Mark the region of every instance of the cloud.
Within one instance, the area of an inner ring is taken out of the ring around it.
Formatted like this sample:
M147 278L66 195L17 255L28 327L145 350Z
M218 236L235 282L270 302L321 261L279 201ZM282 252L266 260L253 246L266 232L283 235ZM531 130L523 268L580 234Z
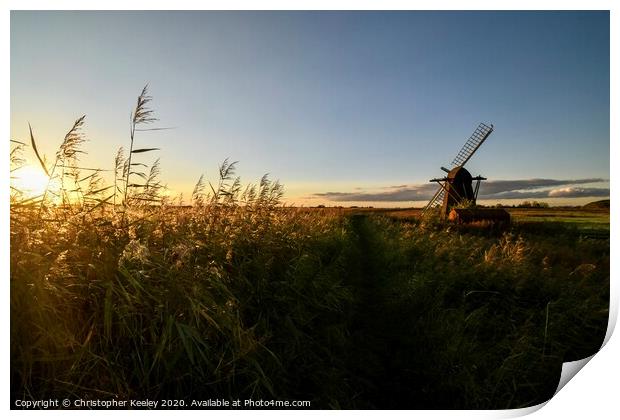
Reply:
M536 178L537 179L482 181L478 199L511 199L544 198L609 197L609 188L590 188L572 187L576 185L604 182L608 181L601 178L593 178L566 180L560 180ZM431 199L439 187L435 184L430 184L418 185L404 185L380 188L379 192L366 192L362 191L350 192L334 192L314 193L311 198L321 198L338 202L392 202L423 201Z
M551 189L547 189L535 191L509 191L488 195L480 195L479 199L508 199L559 198L597 197L608 197L611 191L607 188L577 188L567 187L569 188Z
M427 184L429 185L411 186L403 188L397 188L390 191L374 192L333 192L317 193L313 194L312 198L324 198L333 201L367 201L371 202L392 201L418 201L430 199L438 188L437 184Z
M547 187L586 184L601 182L605 182L606 180L599 178L592 178L568 180L557 180L553 179L533 178L535 179L519 180L506 180L484 181L481 184L480 191L480 195L492 195L509 191L528 190L534 190Z
M557 189L549 191L549 197L598 197L609 196L610 190L606 188L577 188L569 187L567 188Z

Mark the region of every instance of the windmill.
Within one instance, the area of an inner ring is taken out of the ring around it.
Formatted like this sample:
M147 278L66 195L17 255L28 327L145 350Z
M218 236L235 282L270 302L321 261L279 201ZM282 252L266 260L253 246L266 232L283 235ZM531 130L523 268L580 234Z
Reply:
M493 125L488 125L480 123L452 162L452 169L440 168L448 174L444 177L431 179L430 182L435 182L439 184L439 188L427 205L423 208L423 213L435 208L441 207L441 217L444 218L448 215L452 207L465 202L469 202L475 204L477 198L480 182L487 179L479 175L474 177L463 167L465 165L493 131ZM477 181L474 188L473 181Z

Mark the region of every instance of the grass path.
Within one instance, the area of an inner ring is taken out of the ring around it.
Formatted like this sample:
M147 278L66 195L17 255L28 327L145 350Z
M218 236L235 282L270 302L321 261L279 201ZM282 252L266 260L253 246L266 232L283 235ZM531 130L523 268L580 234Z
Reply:
M352 402L354 406L371 404L370 401L375 400L378 391L377 384L384 383L379 376L383 368L385 349L385 339L379 334L384 327L382 323L380 288L378 275L379 271L377 257L372 251L373 247L371 234L366 215L352 215L351 220L352 233L355 237L355 261L351 265L354 269L350 274L350 279L356 294L356 301L350 326L351 337L348 357L349 369L351 369L353 386L361 388L356 392L356 398Z
M378 232L371 226L367 215L352 215L351 220L351 229L356 238L356 247L357 269L350 273L352 282L357 294L356 304L350 326L351 338L348 359L353 381L359 389L352 403L355 408L404 408L408 406L419 406L421 402L416 396L421 384L417 376L412 369L415 365L409 356L415 353L399 319L407 314L402 314L398 308L391 304L388 277L390 273L385 255L385 250Z

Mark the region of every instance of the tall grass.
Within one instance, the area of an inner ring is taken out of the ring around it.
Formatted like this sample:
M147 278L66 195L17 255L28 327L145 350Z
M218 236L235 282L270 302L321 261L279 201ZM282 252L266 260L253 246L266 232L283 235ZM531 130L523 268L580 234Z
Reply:
M11 238L12 394L23 397L65 395L104 397L267 397L285 396L294 370L303 371L339 349L331 347L332 339L344 340L344 325L339 317L350 299L348 289L332 277L344 268L341 258L345 242L340 219L285 208L281 205L282 185L265 177L243 189L233 161L225 160L219 169L219 179L206 190L203 178L197 183L191 208L177 207L160 195L158 160L149 168L135 157L157 148L134 148L138 126L155 121L146 86L140 95L132 117L128 156L120 149L115 158L112 185L96 188L95 194L113 188L113 194L91 205L75 174L84 118L78 119L61 144L51 166L39 155L34 133L30 143L50 181L42 197L32 201L16 194L12 201ZM17 168L24 145L17 142L10 160ZM321 387L322 376L305 382L306 388ZM69 174L74 183L67 188Z
M102 169L80 167L77 158L83 142L83 116L72 126L50 166L37 150L33 133L30 145L51 182L42 197L27 197L15 188L11 193L11 398L168 398L291 399L312 400L314 408L504 408L530 405L549 399L556 386L561 362L591 355L601 345L607 323L609 266L609 240L580 238L578 231L556 225L553 235L516 225L506 232L450 227L432 218L415 221L396 221L376 215L347 215L334 210L289 208L282 204L283 186L266 177L244 187L236 173L236 163L225 159L213 184L200 175L188 206L180 206L162 196L158 160L150 167L136 158L156 148L134 146L140 127L155 120L145 87L132 114L129 148L117 152L109 185L101 178ZM13 141L11 169L22 166L26 143Z
M372 298L379 301L380 314L372 315L373 335L379 343L390 342L389 346L376 351L372 356L379 368L374 373L376 383L391 382L390 392L372 396L383 406L418 408L514 408L537 404L551 397L558 383L562 362L579 359L593 354L600 347L607 327L609 295L609 242L604 240L581 240L577 231L562 228L552 236L525 231L517 224L508 232L499 233L405 223L373 218L368 228L376 232L372 249L384 250L376 257L377 272L373 277L382 279Z

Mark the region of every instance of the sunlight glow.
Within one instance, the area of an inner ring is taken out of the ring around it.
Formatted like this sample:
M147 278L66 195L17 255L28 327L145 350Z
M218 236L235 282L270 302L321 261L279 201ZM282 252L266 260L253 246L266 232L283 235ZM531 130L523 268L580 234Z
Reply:
M48 178L42 169L32 166L27 165L13 172L14 177L11 181L11 184L17 189L21 191L26 197L35 197L43 194L48 184Z

